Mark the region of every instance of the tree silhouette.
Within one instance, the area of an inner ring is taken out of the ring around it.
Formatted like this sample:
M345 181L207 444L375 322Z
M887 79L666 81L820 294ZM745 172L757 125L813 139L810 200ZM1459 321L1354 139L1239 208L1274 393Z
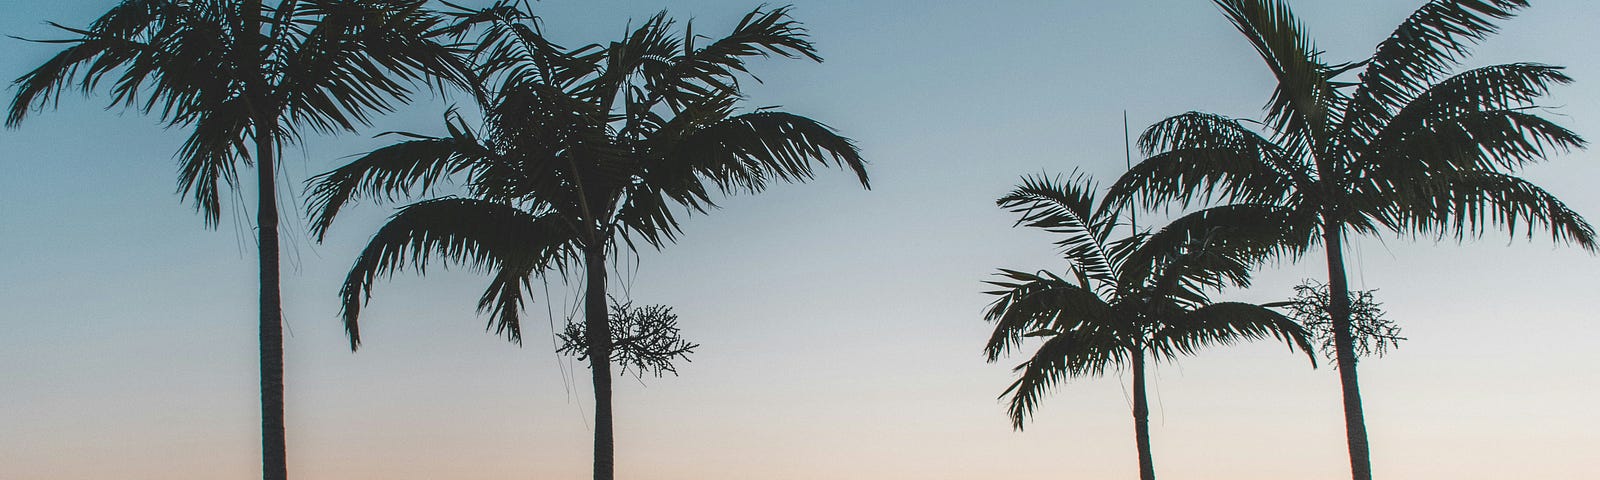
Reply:
M1352 63L1329 63L1284 2L1279 0L1214 0L1265 61L1278 82L1266 107L1265 136L1247 128L1241 120L1191 111L1154 124L1140 137L1140 146L1149 157L1121 177L1111 188L1105 205L1114 209L1139 199L1147 206L1173 201L1187 205L1220 198L1234 203L1218 213L1285 225L1278 233L1279 253L1296 258L1320 243L1326 255L1332 320L1353 478L1371 480L1369 448L1363 417L1351 328L1349 288L1342 255L1346 233L1370 234L1385 230L1411 235L1464 238L1480 236L1491 225L1528 231L1546 227L1557 242L1573 242L1592 252L1596 249L1593 227L1551 194L1513 175L1520 167L1584 145L1581 137L1537 115L1532 102L1554 84L1571 82L1558 66L1524 63L1488 66L1446 76L1467 54L1470 46L1495 31L1494 20L1509 18L1523 0L1433 0L1415 11L1368 58ZM1358 68L1362 72L1352 81L1338 80Z
M1405 338L1400 336L1400 327L1392 320L1388 318L1380 303L1375 300L1376 290L1357 290L1349 292L1350 331L1353 341L1353 350L1358 358L1384 356L1390 350L1398 347ZM1331 298L1328 285L1309 279L1294 287L1295 296L1293 300L1274 304L1290 311L1288 315L1302 325L1316 342L1325 358L1337 360L1336 336L1329 310Z
M1069 275L1000 270L1004 280L989 282L1001 288L985 317L996 325L984 351L990 363L1021 346L1026 336L1044 339L1030 359L1014 368L1019 377L1001 396L1011 395L1009 414L1015 428L1022 429L1026 418L1036 410L1044 394L1069 377L1100 376L1109 368L1127 368L1132 372L1133 412L1141 480L1155 479L1149 436L1145 373L1146 361L1171 360L1210 345L1227 345L1243 340L1275 338L1303 351L1316 363L1306 332L1290 319L1263 306L1236 302L1211 302L1207 293L1229 286L1247 286L1252 262L1267 252L1251 234L1230 242L1229 235L1264 227L1226 225L1200 214L1182 217L1161 230L1112 240L1112 232L1118 225L1116 211L1095 207L1094 184L1082 176L1066 182L1031 176L997 204L1021 215L1020 223L1064 236L1057 243L1068 263Z
M689 356L698 345L683 339L677 324L677 316L670 307L663 305L634 306L631 302L620 302L612 297L610 307L609 322L612 339L610 343L610 362L617 364L622 374L632 368L636 377L642 378L647 373L659 377L666 373L677 374L674 359L690 361ZM579 361L587 360L589 353L588 335L582 322L570 322L556 335L561 340L558 353L576 356Z
M424 0L287 0L270 4L260 0L232 1L124 0L83 29L52 24L75 38L42 42L67 45L62 51L14 82L18 90L7 114L7 127L17 127L32 110L52 106L64 91L76 86L88 92L106 86L112 105L158 115L171 127L193 128L179 152L181 193L192 200L209 228L219 224L221 189L237 187L239 165L256 166L258 195L257 224L260 272L259 325L264 479L281 479L287 476L283 406L283 358L276 189L277 151L307 134L351 131L409 98L410 84L434 78L461 81L468 70L453 50L435 41L443 19L423 8Z
M456 34L478 33L474 55L487 92L481 129L474 130L458 115L447 115L446 136L407 135L407 140L372 152L347 165L315 178L311 196L314 233L320 240L341 208L358 197L385 201L431 195L434 186L451 177L465 188L466 196L435 198L405 206L375 234L352 268L342 290L344 319L353 349L360 344L358 318L376 277L410 265L422 271L431 256L491 271L494 278L478 304L498 333L520 342L520 307L532 276L581 271L585 286L584 327L595 396L594 479L613 479L612 380L610 362L613 337L607 317L607 258L641 243L658 248L673 241L679 230L676 209L700 213L713 206L713 195L761 191L773 183L809 181L817 167L848 167L866 187L865 165L853 143L815 120L774 110L738 111L739 85L749 57L774 55L820 60L801 25L789 18L787 8L753 10L725 37L703 44L690 28L679 38L664 13L654 16L616 42L563 49L543 36L536 18L515 2L504 1L485 9L458 11Z

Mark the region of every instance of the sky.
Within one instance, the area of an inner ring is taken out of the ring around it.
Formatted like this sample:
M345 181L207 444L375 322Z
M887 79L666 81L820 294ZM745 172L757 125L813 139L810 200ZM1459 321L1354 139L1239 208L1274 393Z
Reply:
M1108 182L1123 170L1123 112L1136 129L1190 109L1258 119L1273 79L1245 41L1208 1L916 2L804 0L793 8L827 61L765 60L752 64L762 83L747 83L748 107L776 106L823 121L859 142L874 186L863 191L846 172L826 171L814 182L725 199L720 209L687 218L679 243L626 261L611 288L636 302L673 306L685 336L701 346L675 376L617 381L617 476L632 479L1033 479L1134 477L1136 465L1126 374L1073 380L1049 396L1023 432L1012 430L999 399L1020 357L985 363L984 284L998 268L1064 270L1047 234L1012 227L1015 218L992 203L1026 174L1084 172ZM255 254L246 201L235 201L213 231L175 193L176 151L185 133L133 112L108 109L102 92L87 98L74 94L0 137L0 479L215 479L259 476ZM379 284L363 318L363 349L350 352L338 318L337 287L358 250L395 207L368 203L348 210L321 245L308 241L303 217L286 217L284 295L290 472L297 479L582 479L589 473L591 399L584 365L553 352L550 329L573 310L575 290L555 284L531 306L521 347L493 335L473 307L488 278L466 269L405 272ZM1354 287L1373 290L1408 339L1388 356L1361 363L1360 376L1378 478L1599 478L1600 412L1592 408L1600 367L1589 355L1600 336L1592 305L1600 260L1575 248L1493 234L1467 244L1385 236L1354 241L1347 257ZM1166 479L1337 479L1348 475L1337 373L1272 342L1212 349L1155 368L1151 432L1157 472ZM1468 67L1525 60L1566 66L1576 81L1547 96L1545 114L1590 139L1600 139L1600 60L1592 49L1600 2L1538 1L1475 51ZM701 33L726 32L757 3L740 1L548 0L534 4L552 36L569 45L617 39L628 24L664 9ZM284 154L285 213L301 210L301 182L380 145L380 131L443 132L442 115L458 98L422 99L356 134L311 138ZM1384 0L1290 2L1331 59L1358 60L1421 2ZM44 21L84 26L113 2L0 0L0 33L31 38L57 37ZM1595 152L1573 152L1523 172L1583 214L1600 215ZM1225 292L1220 299L1265 302L1288 298L1302 278L1326 278L1319 252L1302 261L1270 264L1250 289ZM58 47L0 38L0 78L13 79L42 62Z

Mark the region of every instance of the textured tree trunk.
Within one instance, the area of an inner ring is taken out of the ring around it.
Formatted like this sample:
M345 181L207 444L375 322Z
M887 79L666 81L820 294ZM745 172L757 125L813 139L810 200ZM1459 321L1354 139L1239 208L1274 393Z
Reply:
M612 405L612 379L610 375L611 332L609 327L606 288L605 250L603 242L595 241L596 245L586 248L585 255L587 283L585 297L585 324L595 400L594 427L593 480L612 480L614 476L614 451Z
M1368 441L1358 383L1350 309L1348 286L1342 255L1342 224L1329 220L1324 223L1324 237L1329 275L1330 315L1335 336L1336 361L1342 389L1348 447L1353 480L1371 480L1372 476Z
M1140 350L1134 353L1132 365L1133 375L1132 381L1133 387L1133 411L1136 441L1139 460L1140 480L1155 480L1150 440L1149 427L1149 411L1146 393L1144 353Z
M268 480L287 480L286 439L284 413L283 334L280 283L279 217L276 202L275 170L276 166L275 137L276 121L270 101L269 87L261 69L267 55L262 32L262 0L246 0L240 3L241 27L235 58L240 64L240 73L245 83L245 94L251 101L258 186L257 228L259 251L259 336L263 479Z
M280 288L280 268L277 206L275 200L275 153L271 133L271 121L257 123L261 128L256 133L256 154L259 190L258 219L260 285L259 290L260 313L259 322L260 378L262 418L263 475L265 480L283 480L287 478L286 439L284 412L283 335Z

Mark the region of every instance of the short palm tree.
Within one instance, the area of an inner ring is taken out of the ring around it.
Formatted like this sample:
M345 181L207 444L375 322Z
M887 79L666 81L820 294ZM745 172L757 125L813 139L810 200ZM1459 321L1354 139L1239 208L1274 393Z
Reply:
M996 203L1021 215L1020 223L1064 236L1059 244L1068 263L1069 275L1001 270L1004 280L991 283L1001 288L985 317L996 326L984 350L990 363L1021 346L1025 337L1042 337L1044 341L1027 361L1016 367L1018 378L1001 396L1011 395L1009 415L1016 429L1036 410L1043 395L1069 377L1100 376L1109 368L1128 368L1132 375L1133 413L1141 479L1154 480L1146 394L1146 362L1192 354L1201 347L1276 337L1316 361L1305 331L1292 320L1263 306L1236 302L1211 302L1207 293L1228 286L1247 286L1251 263L1274 247L1252 241L1266 225L1227 225L1201 214L1181 218L1159 231L1112 239L1118 213L1095 206L1094 184L1081 176L1065 183L1034 176ZM1237 233L1245 234L1239 242L1229 238Z
M386 113L410 94L409 83L434 79L462 80L467 71L455 51L435 41L442 19L425 9L421 0L286 0L269 4L260 0L235 1L123 0L84 30L56 25L76 38L47 41L68 47L15 82L18 91L7 116L7 126L17 127L32 110L51 105L65 89L108 87L112 104L159 115L171 126L192 127L192 133L179 152L181 192L191 198L209 228L219 223L221 189L236 187L239 164L257 167L260 286L259 314L264 478L286 478L278 225L276 194L277 151L305 134L349 131L366 124L374 113Z
M1527 3L1521 0L1432 0L1412 14L1366 59L1353 63L1328 63L1283 0L1214 0L1265 61L1278 82L1266 109L1265 136L1247 127L1245 121L1193 111L1155 123L1139 138L1148 157L1112 185L1105 204L1116 209L1138 199L1148 206L1169 202L1196 203L1219 198L1234 203L1224 208L1230 214L1285 225L1277 233L1281 252L1296 258L1320 242L1326 255L1337 363L1341 381L1352 471L1355 480L1371 479L1369 449L1358 386L1350 316L1349 288L1342 255L1347 233L1370 234L1382 231L1460 239L1481 235L1488 227L1544 229L1558 242L1570 242L1595 251L1594 228L1554 196L1513 174L1519 168L1555 153L1584 147L1583 139L1537 114L1532 102L1554 84L1571 82L1559 67L1527 63L1487 66L1445 76L1467 54L1469 46L1495 31L1494 20L1507 18ZM1362 71L1352 82L1338 79L1357 68Z
M444 179L456 179L467 194L430 199L406 206L375 234L355 263L341 291L344 319L353 349L360 344L358 318L376 277L412 264L420 270L432 256L489 270L494 278L479 303L496 331L520 342L519 309L533 276L580 271L585 283L584 326L595 397L594 479L613 479L612 377L609 362L613 336L607 321L607 259L642 243L658 248L672 241L679 229L676 211L704 212L718 193L758 192L775 182L808 181L817 167L847 167L867 186L864 163L853 143L814 119L772 110L738 112L739 83L749 57L773 55L820 60L801 26L783 8L753 10L725 37L699 45L697 35L676 36L665 14L651 18L618 42L566 49L543 37L534 18L513 2L501 2L487 9L460 12L460 32L479 31L476 53L481 77L486 79L483 126L475 131L458 115L447 115L446 136L413 135L317 178L311 194L314 235L321 239L342 207L358 197L385 200L428 195Z

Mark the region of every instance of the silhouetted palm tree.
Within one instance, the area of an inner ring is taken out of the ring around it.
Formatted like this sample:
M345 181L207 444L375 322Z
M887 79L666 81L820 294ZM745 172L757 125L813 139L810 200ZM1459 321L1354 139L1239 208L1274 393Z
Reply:
M409 135L411 139L377 150L318 178L311 195L314 233L320 239L343 206L359 197L383 200L429 195L430 188L447 178L458 179L468 196L436 198L406 206L378 231L357 260L342 290L344 318L353 349L359 344L358 316L376 277L411 263L420 270L432 256L489 270L495 276L478 305L492 316L495 330L519 342L519 308L532 276L580 270L585 278L585 329L595 397L594 479L613 478L611 335L607 321L607 258L641 242L658 248L674 240L679 227L674 209L704 212L716 193L757 192L774 182L807 181L817 166L849 167L866 187L864 164L852 142L810 118L769 110L739 113L735 108L746 58L774 54L820 60L801 26L789 18L786 9L758 9L746 15L728 36L699 46L693 33L677 37L664 13L651 18L618 42L566 49L544 38L533 16L506 1L485 10L461 12L461 31L480 31L477 50L481 76L490 80L482 127L474 131L457 115L447 115L447 136Z
M1372 478L1350 329L1348 285L1342 255L1345 233L1371 234L1383 230L1415 235L1475 237L1491 226L1533 230L1547 227L1557 242L1572 242L1592 251L1596 248L1592 226L1548 192L1511 174L1520 167L1585 144L1579 136L1537 115L1531 104L1553 84L1571 81L1558 67L1525 63L1488 66L1446 77L1475 43L1496 30L1492 20L1508 18L1525 0L1433 0L1414 12L1366 59L1353 63L1328 63L1284 2L1276 0L1215 0L1260 54L1278 81L1266 109L1265 137L1238 120L1194 111L1155 123L1141 136L1140 146L1150 157L1127 172L1108 192L1107 205L1115 209L1137 198L1147 205L1175 201L1186 204L1219 197L1237 203L1227 208L1233 214L1282 224L1282 252L1297 257L1320 242L1327 256L1332 316L1353 477L1359 480ZM1351 82L1336 80L1356 68L1363 71Z
M308 133L348 131L367 123L372 113L386 113L410 94L407 84L433 76L459 80L467 71L454 51L432 40L442 19L422 8L424 1L286 0L270 6L259 0L242 1L125 0L83 30L56 25L77 38L49 41L69 46L15 82L19 90L10 107L6 125L16 128L32 109L47 106L67 88L77 86L89 91L106 84L113 104L157 114L171 126L194 127L181 152L180 190L192 199L209 228L219 223L221 188L237 186L237 164L256 165L259 197L257 216L260 271L260 342L263 458L265 479L286 478L283 408L282 335L279 277L278 212L276 202L276 150Z
M1014 369L1021 375L1002 395L1011 395L1009 413L1015 429L1022 429L1025 419L1035 411L1042 396L1065 378L1102 375L1108 368L1127 368L1132 372L1133 410L1141 480L1155 478L1149 438L1145 372L1147 360L1174 359L1208 345L1226 345L1242 340L1277 338L1305 352L1316 363L1305 331L1292 320L1263 306L1233 302L1211 302L1207 293L1230 285L1247 286L1252 262L1270 251L1255 241L1261 234L1249 232L1236 242L1230 235L1271 226L1218 224L1204 213L1183 217L1155 233L1139 233L1119 239L1110 238L1118 225L1115 210L1096 209L1093 183L1080 176L1068 182L1032 177L996 203L1022 215L1021 223L1065 236L1057 243L1063 251L1070 275L1002 270L1005 281L989 282L1002 288L985 317L997 325L984 350L990 363L1021 345L1025 337L1044 337L1034 356Z

